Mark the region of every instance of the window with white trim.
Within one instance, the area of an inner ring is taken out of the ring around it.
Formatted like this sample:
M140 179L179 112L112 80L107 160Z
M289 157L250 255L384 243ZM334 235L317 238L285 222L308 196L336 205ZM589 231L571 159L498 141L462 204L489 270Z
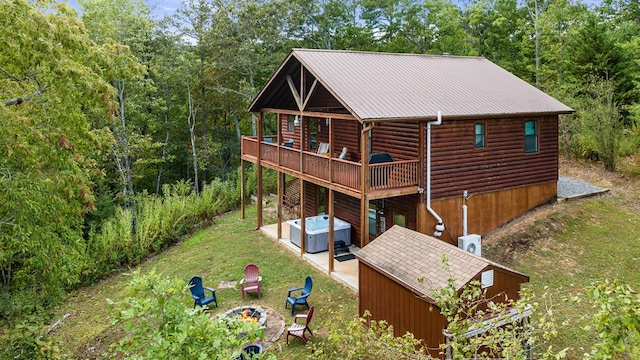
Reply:
M525 144L524 149L525 153L533 153L538 152L538 125L537 121L533 120L529 120L524 122L524 134Z
M474 147L477 148L484 148L485 146L485 123L475 123L475 127L474 132L475 132Z

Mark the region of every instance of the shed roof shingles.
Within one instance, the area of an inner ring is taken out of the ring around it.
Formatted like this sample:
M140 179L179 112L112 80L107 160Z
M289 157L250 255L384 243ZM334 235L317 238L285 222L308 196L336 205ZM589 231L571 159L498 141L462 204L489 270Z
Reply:
M432 297L435 292L447 286L448 279L455 279L455 285L458 290L489 266L493 266L520 275L527 276L499 264L477 256L445 242L430 236L398 226L393 226L357 253L357 257L367 263L424 295ZM442 259L446 257L446 263L449 271L445 270Z

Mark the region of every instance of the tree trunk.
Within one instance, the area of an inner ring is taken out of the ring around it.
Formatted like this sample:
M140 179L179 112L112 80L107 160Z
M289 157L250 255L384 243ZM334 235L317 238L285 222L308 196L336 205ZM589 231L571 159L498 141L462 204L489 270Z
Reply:
M206 94L205 89L204 54L202 49L201 52L201 98L202 128L203 144L203 148L206 155L207 151L207 144L208 140L207 127L207 120L205 106L205 96ZM202 179L203 183L207 183L207 166L205 166L202 173Z
M158 172L156 188L156 195L159 195L160 190L161 186L161 180L163 171L163 167L164 163L166 160L166 152L170 134L169 130L168 121L168 117L165 113L165 129L166 127L165 141L163 145L162 154L162 161L160 164Z
M114 81L115 86L118 91L119 112L120 122L120 129L116 129L117 146L119 151L115 150L114 155L116 159L116 163L121 176L123 193L126 207L130 207L132 211L132 233L136 235L137 229L137 225L136 202L134 198L134 190L132 181L131 158L129 151L128 138L126 130L125 101L125 80Z
M198 164L197 159L196 138L195 134L196 112L194 108L193 102L193 98L189 87L188 89L188 107L189 105L188 123L191 143L194 177L194 190L198 195L199 193Z

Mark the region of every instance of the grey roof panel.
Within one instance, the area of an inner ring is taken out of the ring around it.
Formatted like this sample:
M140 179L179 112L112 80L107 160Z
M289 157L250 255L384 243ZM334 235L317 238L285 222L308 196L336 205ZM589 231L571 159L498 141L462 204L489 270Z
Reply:
M572 109L519 78L486 59L478 57L463 57L325 50L293 49L291 55L297 59L338 99L359 119L367 120L435 118L437 111L442 111L444 117L462 117L519 114L552 113L572 113Z

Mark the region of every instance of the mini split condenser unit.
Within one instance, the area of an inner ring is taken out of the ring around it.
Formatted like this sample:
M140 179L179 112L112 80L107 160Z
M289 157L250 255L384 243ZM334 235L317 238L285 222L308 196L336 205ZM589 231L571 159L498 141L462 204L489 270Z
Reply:
M458 247L464 250L474 254L481 257L481 236L477 234L470 234L468 235L460 236L458 239Z

